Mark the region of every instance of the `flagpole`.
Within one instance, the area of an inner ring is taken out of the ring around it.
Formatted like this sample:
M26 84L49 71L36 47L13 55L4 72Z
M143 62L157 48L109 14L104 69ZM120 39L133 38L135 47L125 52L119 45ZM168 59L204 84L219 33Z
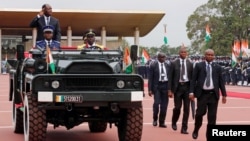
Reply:
M47 73L49 73L49 58L48 49L48 45L46 45L46 57L47 69Z

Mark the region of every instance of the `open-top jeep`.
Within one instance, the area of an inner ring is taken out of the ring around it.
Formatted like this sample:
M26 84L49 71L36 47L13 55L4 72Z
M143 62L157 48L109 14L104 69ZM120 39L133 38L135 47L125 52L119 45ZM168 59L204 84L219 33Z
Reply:
M50 66L52 62L48 63L45 58L50 54L37 49L31 50L32 58L24 58L24 46L17 45L17 59L8 62L11 66L10 74L10 84L9 99L13 104L13 124L15 133L24 133L24 137L25 141L39 141L46 140L47 127L48 123L52 124L55 128L61 126L65 126L68 130L85 122L88 123L90 132L105 132L108 126L116 125L118 132L119 141L141 141L143 122L143 114L142 105L144 85L142 77L136 74L126 74L122 73L122 65L123 53L119 50L69 50L51 51L51 57L53 57L53 62L55 66L54 71Z

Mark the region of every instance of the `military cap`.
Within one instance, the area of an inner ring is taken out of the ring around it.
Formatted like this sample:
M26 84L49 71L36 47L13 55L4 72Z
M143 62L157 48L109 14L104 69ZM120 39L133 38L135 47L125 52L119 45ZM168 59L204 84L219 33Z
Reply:
M45 26L43 28L43 32L53 32L54 31L54 27L50 25Z
M91 35L95 36L96 34L96 33L93 29L89 29L85 32L85 36Z

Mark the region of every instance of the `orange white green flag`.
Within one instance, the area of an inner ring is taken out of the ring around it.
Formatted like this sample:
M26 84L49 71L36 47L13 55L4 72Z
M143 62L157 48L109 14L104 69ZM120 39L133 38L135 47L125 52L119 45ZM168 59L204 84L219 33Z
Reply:
M206 28L206 30L205 41L208 42L211 40L211 34L209 25L207 23Z
M133 70L132 61L130 57L130 54L129 49L130 48L126 47L125 48L123 59L123 72L127 73L128 74L132 73Z
M48 65L51 70L52 74L55 74L55 66L51 52L50 48L48 46L47 48L46 51L47 49L47 54L46 61Z
M241 49L242 57L248 57L247 53L248 47L248 40L245 39L241 41Z
M147 63L149 61L150 57L148 53L144 48L142 51L142 63L143 65Z

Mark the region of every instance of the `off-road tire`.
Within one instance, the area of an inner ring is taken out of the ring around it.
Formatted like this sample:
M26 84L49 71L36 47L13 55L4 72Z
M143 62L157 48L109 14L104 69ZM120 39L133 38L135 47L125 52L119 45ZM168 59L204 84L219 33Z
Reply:
M139 141L141 140L143 125L143 112L142 107L138 107L140 108L130 108L123 111L121 112L123 113L121 117L121 121L119 121L117 127L118 127L118 131L119 141Z
M12 99L12 126L13 124L14 133L18 133L22 134L24 133L23 120L23 113L20 109L16 108L15 103L15 97L13 92Z
M24 131L25 141L45 141L46 139L47 122L46 121L46 113L45 109L41 108L38 108L38 103L35 97L32 97L29 93L25 95L24 106Z
M93 122L88 122L88 124L90 132L96 133L101 132L105 132L107 128L107 122L99 121L91 121Z

